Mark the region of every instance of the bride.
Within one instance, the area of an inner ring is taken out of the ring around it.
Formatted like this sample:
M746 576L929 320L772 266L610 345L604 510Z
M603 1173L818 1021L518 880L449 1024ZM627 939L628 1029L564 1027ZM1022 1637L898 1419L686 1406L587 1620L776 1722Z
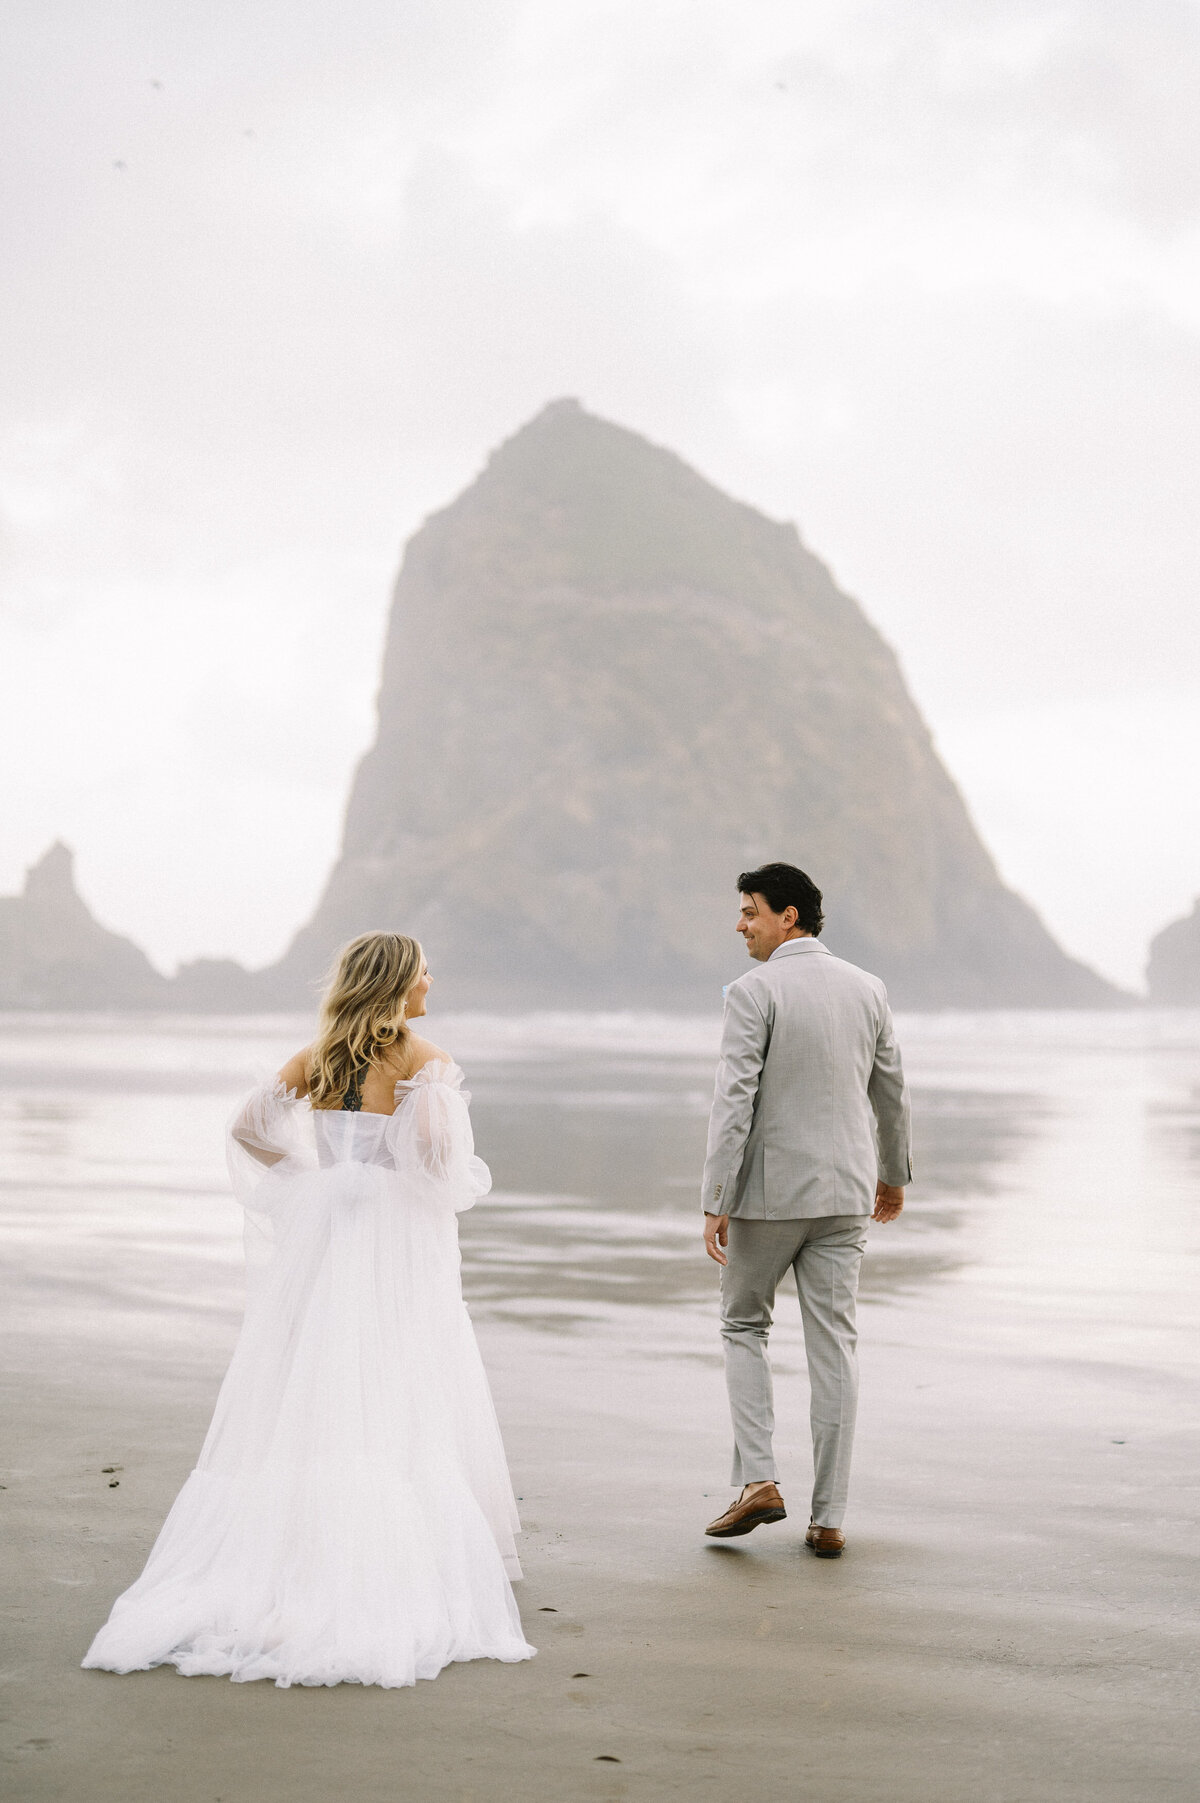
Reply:
M180 1491L140 1577L117 1601L82 1664L122 1673L170 1662L181 1672L316 1686L348 1682L400 1687L435 1675L451 1661L531 1658L509 1581L521 1575L513 1537L519 1526L496 1417L461 1290L456 1216L490 1189L490 1173L475 1155L461 1070L408 1024L424 1014L430 978L419 943L403 935L369 932L344 947L324 998L317 1038L243 1105L230 1130L230 1169L247 1221L248 1297L244 1323L197 1466Z

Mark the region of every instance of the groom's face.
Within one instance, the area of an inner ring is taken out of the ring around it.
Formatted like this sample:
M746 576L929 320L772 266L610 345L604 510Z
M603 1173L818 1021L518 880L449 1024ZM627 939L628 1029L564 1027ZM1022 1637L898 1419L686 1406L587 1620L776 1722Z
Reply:
M770 907L765 897L759 894L742 894L737 930L744 938L750 955L755 960L766 961L794 929L797 917L796 909L790 906L780 914L775 913Z

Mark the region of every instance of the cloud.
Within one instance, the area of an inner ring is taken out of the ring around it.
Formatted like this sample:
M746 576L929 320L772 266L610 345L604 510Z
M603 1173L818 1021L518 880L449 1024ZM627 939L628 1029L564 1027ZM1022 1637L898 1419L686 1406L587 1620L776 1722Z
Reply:
M1200 148L1191 125L1200 41L1192 5L950 0L744 0L637 6L612 0L440 0L398 8L378 0L175 10L138 0L119 11L20 0L11 11L3 122L9 254L0 320L18 346L0 413L0 625L8 672L0 748L29 774L0 850L0 887L60 831L75 838L94 895L169 958L205 950L270 956L307 908L335 847L340 797L366 740L388 590L404 536L471 478L489 448L554 395L568 393L678 449L731 491L799 524L900 649L919 698L996 822L1021 814L1004 739L1014 715L1034 709L1046 760L1067 741L1045 721L1187 689L1200 554L1186 483L1197 453ZM1069 938L1078 867L1032 827L1028 863L1011 835L1006 854ZM1158 793L1185 809L1188 775L1166 741L1148 738ZM1183 877L1159 866L1121 931L1174 904ZM1091 805L1070 758L1058 840ZM1113 844L1140 845L1137 802L1121 789Z

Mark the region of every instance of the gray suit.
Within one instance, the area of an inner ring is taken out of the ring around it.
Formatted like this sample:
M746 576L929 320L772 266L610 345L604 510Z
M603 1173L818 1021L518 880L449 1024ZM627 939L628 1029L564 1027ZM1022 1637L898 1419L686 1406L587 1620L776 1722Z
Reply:
M884 986L877 978L833 956L815 937L785 941L771 956L729 986L702 1190L705 1213L730 1215L728 1263L722 1274L722 1332L735 1442L732 1483L778 1478L772 1449L773 1401L766 1347L776 1286L790 1265L801 1303L810 1378L815 1477L812 1514L819 1524L839 1528L845 1508L857 1397L855 1305L859 1270L878 1180L899 1187L911 1180L908 1100Z

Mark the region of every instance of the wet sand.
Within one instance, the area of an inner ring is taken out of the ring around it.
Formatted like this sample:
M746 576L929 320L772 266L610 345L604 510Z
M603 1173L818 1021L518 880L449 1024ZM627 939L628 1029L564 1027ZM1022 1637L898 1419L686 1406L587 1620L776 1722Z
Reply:
M825 1803L1101 1802L1193 1796L1200 1739L1194 1708L1197 1638L1194 1530L1200 1433L1173 1425L1183 1401L1123 1373L971 1354L932 1374L927 1354L892 1337L888 1309L867 1309L864 1405L849 1550L840 1561L817 1561L802 1548L804 1483L787 1484L792 1516L733 1545L706 1544L699 1530L730 1493L712 1480L728 1458L717 1360L626 1356L510 1327L483 1332L527 1526L521 1609L539 1658L526 1666L463 1665L408 1691L294 1690L179 1677L170 1669L122 1677L78 1670L78 1659L113 1594L134 1576L202 1435L219 1372L131 1356L90 1371L59 1368L41 1347L5 1397L14 1468L5 1477L4 1795L19 1799L140 1803L307 1803L341 1796L431 1803L680 1797L735 1803L776 1796ZM790 1466L803 1470L798 1378L784 1412ZM115 1490L101 1466L121 1466Z
M936 1056L915 1051L927 1088L927 1192L894 1241L875 1229L862 1310L863 1393L846 1557L819 1562L805 1551L806 1399L794 1298L782 1298L774 1342L788 1521L731 1544L704 1542L702 1526L726 1504L729 1449L710 1272L695 1249L689 1199L644 1219L641 1251L604 1206L626 1186L636 1120L614 1108L609 1170L583 1195L599 1139L576 1162L569 1195L549 1196L537 1165L563 1170L565 1138L547 1148L539 1120L511 1147L497 1137L507 1107L499 1068L480 1068L478 1118L510 1188L463 1226L467 1276L526 1524L519 1602L538 1658L525 1665L464 1664L410 1690L281 1690L159 1671L120 1677L77 1667L113 1596L134 1577L201 1440L236 1326L228 1226L206 1228L186 1257L165 1223L93 1232L77 1192L51 1243L13 1231L4 1350L3 1628L0 1793L24 1803L326 1803L487 1803L676 1798L712 1803L1148 1803L1195 1796L1198 1760L1196 1526L1200 1465L1193 1324L1195 1125L1194 1060L1151 1084L1137 1139L1125 1089L1074 1103L1077 1063L1055 1084L1023 1067L1019 1132L1006 1103L978 1120L958 1056L953 1092L936 1089ZM28 1210L64 1124L34 1111L21 1206ZM645 1131L678 1150L657 1177L667 1195L694 1133L682 1113ZM1033 1220L1046 1266L1015 1267ZM79 1117L89 1143L103 1144L102 1119ZM1073 1286L1062 1262L1072 1248L1086 1267Z

